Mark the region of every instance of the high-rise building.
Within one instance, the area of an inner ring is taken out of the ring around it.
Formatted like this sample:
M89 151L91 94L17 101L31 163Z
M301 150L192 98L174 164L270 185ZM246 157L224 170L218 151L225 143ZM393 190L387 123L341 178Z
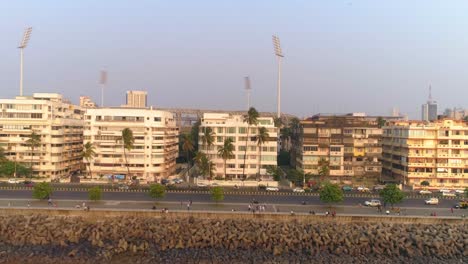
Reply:
M178 129L171 113L149 109L117 108L99 108L97 109L86 109L85 118L84 143L91 142L95 149L96 156L89 161L83 160L85 164L91 168L92 177L97 177L105 175L125 175L127 179L134 176L144 181L152 182L173 175L175 171L176 159L178 155ZM122 139L122 131L127 127L133 132L134 142L133 146L130 150L124 149Z
M48 178L58 178L65 177L81 169L83 134L83 114L81 108L72 104L67 100L63 99L62 95L53 93L34 93L33 96L19 96L14 99L0 99L0 145L4 148L6 157L11 160L29 167L32 163L33 175ZM39 143L33 145L28 142L32 133L39 135Z
M226 178L238 179L243 177L243 173L248 178L256 178L258 174L262 175L266 175L266 168L269 166L277 166L277 138L278 134L277 129L274 125L274 121L272 117L258 117L258 125L248 126L242 115L233 115L226 113L204 113L201 123L199 133L199 151L205 153L215 165L215 173L216 177L224 177L224 160L218 155L218 149L222 147L226 138L232 138L234 147L233 157L226 160ZM268 135L267 141L260 145L257 142L257 135L260 127L266 127ZM203 140L203 135L207 128L210 128L213 133L214 141L212 146L207 146ZM246 153L245 166L244 172L244 156Z
M147 92L145 91L127 91L126 98L126 103L125 107L140 108L146 108L147 104Z
M300 121L300 125L293 132L291 158L292 165L306 173L310 173L314 175L319 175L322 167L327 166L329 175L325 175L328 179L343 182L366 178L373 180L378 180L381 172L381 164L379 160L381 153L381 148L380 143L382 130L378 127L380 118L376 117L370 117L360 113L357 114L333 115L318 114L308 119Z
M437 108L437 102L433 100L432 101L431 87L429 87L429 97L428 101L424 104L422 105L421 109L421 117L423 121L434 121L438 119Z
M382 157L383 169L383 174L399 179L402 183L419 188L420 188L423 181L427 181L430 187L438 188L445 187L462 188L468 186L468 127L465 122L446 119L444 120L438 120L430 123L418 121L399 121L393 122L384 128L382 141L383 151Z
M92 101L90 97L88 96L80 96L80 107L85 108L96 108L96 103Z

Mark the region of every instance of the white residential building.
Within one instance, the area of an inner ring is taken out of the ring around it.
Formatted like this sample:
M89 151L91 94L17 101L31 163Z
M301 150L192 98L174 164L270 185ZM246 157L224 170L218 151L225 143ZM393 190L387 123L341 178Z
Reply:
M274 125L274 121L272 117L258 117L258 126L249 127L249 133L247 134L248 124L244 121L243 115L231 115L227 113L205 113L201 122L199 134L199 151L205 152L208 156L216 165L216 169L215 173L216 177L224 177L224 161L218 154L218 149L222 147L226 138L232 138L234 147L234 157L227 160L226 174L227 178L242 178L243 174L251 178L256 177L261 166L260 175L265 175L267 166L277 166L277 129ZM204 131L207 127L211 128L214 134L214 145L208 148L203 145L202 137ZM268 140L262 145L258 147L256 136L258 133L258 128L262 126L266 128L269 134ZM248 135L249 138L247 148L247 158L245 161L245 172L243 172L244 164L244 157Z
M33 96L18 96L14 99L0 99L0 144L5 150L6 157L11 160L22 164L29 167L32 162L33 175L41 177L54 178L66 177L81 168L81 160L83 128L82 111L80 107L72 104L67 100L63 99L62 95L54 93L34 93ZM40 142L39 146L33 149L26 143L33 131L40 136Z
M88 96L80 96L79 101L80 99L80 107L85 108L96 108L97 106L95 102Z
M131 90L133 91L127 91L126 96L126 103L125 107L142 108L146 108L147 104L147 92L145 91L137 91Z
M123 146L121 140L122 130L129 127L132 131L135 140L133 149L125 152L129 165L130 175L146 181L158 181L175 173L175 161L178 155L178 131L172 113L149 109L121 108L100 108L98 109L87 109L85 115L84 143L91 142L95 148L96 156L90 161L92 177L97 177L105 175L128 175L127 170ZM89 165L87 161L83 160L86 165Z

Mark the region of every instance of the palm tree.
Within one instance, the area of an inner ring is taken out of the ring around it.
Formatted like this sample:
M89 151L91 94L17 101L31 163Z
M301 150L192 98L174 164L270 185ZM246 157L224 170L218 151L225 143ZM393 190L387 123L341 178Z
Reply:
M214 144L214 132L213 132L211 127L205 127L204 130L202 137L202 141L205 146L205 150L206 154L208 152L208 148Z
M218 153L222 158L224 161L224 176L226 179L226 164L227 160L233 158L233 155L234 147L232 138L226 138L224 141L224 145L218 149Z
M258 123L258 120L259 114L255 108L254 107L250 107L250 108L245 116L243 121L247 123L247 131L246 144L244 154L244 158L243 171L242 175L244 179L245 177L245 172L246 160L247 154L246 156L248 146L249 138L249 132L250 126L259 124Z
M96 154L94 145L90 142L88 142L83 146L82 157L87 160L89 171L89 173L92 179L91 163L90 163L93 158L94 158Z
M259 160L258 167L259 165L258 172L258 176L260 176L261 162L261 158L262 146L264 142L266 142L269 136L269 134L266 128L264 127L260 127L258 133L256 137L257 143L259 150Z
M191 135L189 134L184 134L183 137L182 150L186 152L187 164L189 168L190 156L190 151L191 153L194 149L194 146Z
M30 136L29 134L29 138L26 142L26 143L31 149L31 161L30 166L31 170L30 174L32 178L33 168L33 161L34 149L37 147L41 146L41 137L40 135L35 133L34 131Z
M126 128L122 130L122 133L121 137L116 141L121 141L121 142L123 146L124 156L127 169L127 173L128 177L130 177L130 173L129 166L127 159L126 150L131 151L132 148L133 150L134 140L133 132L130 128Z

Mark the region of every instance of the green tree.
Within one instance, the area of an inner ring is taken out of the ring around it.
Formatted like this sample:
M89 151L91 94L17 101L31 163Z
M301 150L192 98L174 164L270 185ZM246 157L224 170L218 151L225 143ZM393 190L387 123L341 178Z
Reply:
M165 197L165 193L166 189L164 185L158 184L151 184L149 187L149 193L150 197L156 199L163 198Z
M226 174L227 160L230 159L234 158L234 153L233 155L234 147L232 138L226 138L222 147L219 147L218 151L218 155L220 155L224 161L224 176L226 179Z
M269 134L266 128L265 127L261 127L258 129L258 133L256 137L257 143L259 149L258 164L258 177L260 177L261 162L262 146L268 139L269 138Z
M201 121L200 120L196 120L198 121L194 123L191 129L190 136L191 134L191 138L194 144L194 148L193 152L197 152L199 149L198 145L199 137L199 131L201 123Z
M31 135L29 135L29 139L26 141L26 145L31 149L31 160L30 164L31 172L31 176L32 178L33 170L33 161L34 151L37 147L41 146L41 135L37 134L34 132L33 131Z
M94 145L90 142L87 142L83 147L82 153L82 157L87 161L89 170L89 173L92 179L91 165L91 161L95 156L96 154Z
M277 128L281 128L283 124L283 122L281 118L275 117L274 120L274 126Z
M281 179L281 172L278 166L269 165L266 169L267 173L268 174L272 176L275 181L280 181Z
M258 124L258 120L259 114L255 108L254 107L250 107L247 113L247 115L245 115L243 121L247 123L247 128L246 143L244 153L243 171L242 175L244 179L245 177L245 171L246 163L247 151L249 139L250 126L256 125Z
M194 151L194 146L191 135L189 134L184 134L182 140L182 149L186 154L187 162L187 166L189 169L190 165L190 153Z
M330 203L328 204L342 202L344 199L343 191L341 189L338 185L329 183L326 183L320 191L319 193L321 202Z
M210 192L211 192L211 199L217 203L224 200L224 191L222 187L218 186L217 187L213 187Z
M393 205L399 203L404 199L405 195L397 186L396 184L387 184L384 189L379 192L381 193L379 193L381 197L385 203L389 203L392 207L393 209Z
M211 147L214 143L214 137L215 133L213 132L211 127L204 127L203 132L202 138L202 142L205 148L205 153L207 153L210 146Z
M385 126L386 122L386 120L379 116L376 121L378 126L378 128L383 128L381 127Z
M127 177L130 178L131 178L129 166L127 158L127 155L126 151L130 151L133 149L134 143L134 139L133 132L130 128L126 128L122 130L121 137L117 139L117 142L121 142L122 144L124 154L126 169L127 167Z
M52 192L52 188L49 183L45 182L42 182L35 185L34 185L32 194L33 198L38 199L47 199L51 196Z
M431 184L427 181L423 181L419 184L422 186L428 186Z
M308 182L312 177L313 176L309 173L305 173L302 169L289 169L287 175L289 180L295 184L297 186L301 186L305 187L307 181Z
M97 201L101 200L102 196L102 189L100 187L96 186L91 188L90 188L88 192L88 196L89 200L93 201Z
M318 162L318 172L320 179L321 182L324 181L327 176L329 176L329 161L324 158L321 158Z
M465 187L464 194L465 194L465 198L468 198L468 187Z
M15 169L15 162L7 160L1 163L0 164L0 175L10 176L10 177L14 175ZM16 166L16 175L19 176L26 176L30 174L30 168L27 167L17 163Z
M4 148L1 146L0 147L0 163L5 162L7 160L5 154Z

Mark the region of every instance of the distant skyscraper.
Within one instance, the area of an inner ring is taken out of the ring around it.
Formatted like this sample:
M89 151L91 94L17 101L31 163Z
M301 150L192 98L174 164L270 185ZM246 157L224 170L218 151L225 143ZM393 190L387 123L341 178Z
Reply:
M424 121L432 121L437 120L437 102L433 100L432 101L431 86L429 86L429 97L427 103L423 104L421 110L422 108L421 114L423 122Z
M147 92L145 91L127 91L126 100L126 107L145 108L146 108L147 102Z

